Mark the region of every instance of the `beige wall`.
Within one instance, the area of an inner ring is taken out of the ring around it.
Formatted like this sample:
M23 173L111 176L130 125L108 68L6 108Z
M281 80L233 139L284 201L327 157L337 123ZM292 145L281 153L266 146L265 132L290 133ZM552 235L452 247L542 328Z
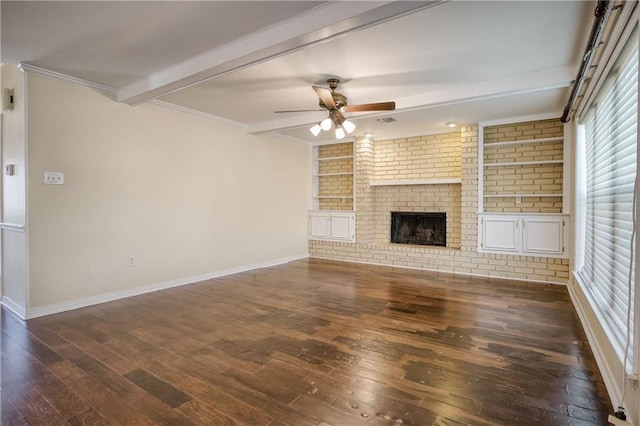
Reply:
M308 204L308 146L271 137L246 135L245 129L149 104L132 107L117 103L102 94L42 77L29 75L29 158L30 309L241 267L306 254L306 212ZM43 171L64 172L65 184L60 186L43 184ZM128 256L135 256L136 266L128 266Z

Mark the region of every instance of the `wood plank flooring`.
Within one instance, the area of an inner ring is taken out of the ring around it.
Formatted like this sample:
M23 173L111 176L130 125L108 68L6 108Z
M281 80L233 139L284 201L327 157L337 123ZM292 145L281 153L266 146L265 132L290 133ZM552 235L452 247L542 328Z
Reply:
M2 425L229 425L233 424L264 425L604 425L611 409L606 391L565 287L471 278L426 272L308 259L23 322L2 310Z

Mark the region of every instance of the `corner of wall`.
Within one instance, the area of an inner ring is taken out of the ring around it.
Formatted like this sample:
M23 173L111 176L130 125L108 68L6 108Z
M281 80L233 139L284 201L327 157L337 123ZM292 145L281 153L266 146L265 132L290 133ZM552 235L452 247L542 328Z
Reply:
M28 307L28 255L27 251L28 239L26 233L27 217L26 208L27 152L26 129L26 104L27 98L26 79L23 73L15 66L3 64L0 77L2 90L9 88L14 90L14 106L13 110L2 111L2 136L2 164L1 169L2 175L2 216L0 220L2 256L2 286L3 304L16 313L23 316ZM13 175L9 176L5 175L4 170L7 164L13 165Z

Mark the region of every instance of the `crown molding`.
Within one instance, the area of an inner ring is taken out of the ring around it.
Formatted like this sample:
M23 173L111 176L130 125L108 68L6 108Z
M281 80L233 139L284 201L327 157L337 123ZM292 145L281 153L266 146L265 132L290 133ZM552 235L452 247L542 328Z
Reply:
M482 121L478 123L478 127L483 127L501 125L526 122L533 121L538 121L552 119L559 119L562 114L561 109L556 111L547 113L531 115L510 117L494 120Z
M247 124L216 115L193 109L179 105L156 99L148 101L149 103L186 113L217 121L221 122L235 126L240 127L247 129L249 126Z
M278 132L273 132L275 133L267 133L283 139L292 141L297 143L301 143L306 145L310 145L310 143L306 140Z
M108 95L115 98L116 93L116 89L109 86L104 85L92 82L65 74L43 68L30 64L22 62L17 67L22 71L31 74L45 77L78 86L89 88Z
M115 99L116 95L117 89L61 73L26 63L22 63L17 66L22 71L31 74L53 79L59 81L74 85L91 89L110 96ZM244 128L248 128L247 124L232 120L222 117L164 101L154 99L147 102L190 114Z

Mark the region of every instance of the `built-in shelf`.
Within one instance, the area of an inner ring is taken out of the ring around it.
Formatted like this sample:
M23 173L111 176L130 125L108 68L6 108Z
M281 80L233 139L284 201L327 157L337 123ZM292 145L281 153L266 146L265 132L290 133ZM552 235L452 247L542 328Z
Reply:
M484 142L485 126L479 122L478 167L478 252L483 253L505 254L559 258L567 258L570 252L568 246L569 242L568 221L569 199L567 195L568 181L567 169L570 157L564 157L567 153L567 142L563 136L553 136L563 134L565 129L560 129L559 122L555 122L553 130L545 128L542 132L549 137L535 138L528 136L520 140L504 139L498 142ZM518 171L527 166L534 166L530 172L526 172L527 178L517 177ZM553 175L553 186L545 186L549 178L546 174ZM502 168L510 168L516 172L502 175ZM489 210L514 210L510 211L489 212L485 211L485 205ZM531 125L534 130L539 123L532 121ZM540 212L549 209L561 212ZM557 181L562 175L562 187ZM553 203L546 203L544 199L552 199ZM540 193L536 192L531 188L540 188ZM548 208L547 204L553 204L552 208ZM562 174L557 170L562 167Z
M452 184L461 184L461 178L447 178L443 179L420 179L398 180L378 180L370 182L370 186L389 186L412 185L429 185Z
M495 167L518 166L538 165L557 164L563 164L564 160L543 160L539 161L534 161L512 162L506 162L484 163L484 167Z
M315 160L320 161L329 161L347 159L351 159L354 157L351 155L347 155L349 156L344 156L326 157L318 158Z
M514 194L511 193L507 194L483 194L484 198L503 198L520 197L524 198L531 197L563 197L563 194L546 193L534 194L536 193L526 194Z
M346 142L313 147L312 156L313 163L311 172L312 184L312 192L311 205L312 211L326 211L334 209L353 211L356 199L354 190L355 184L355 170L354 147L353 142Z
M551 138L547 138L533 139L521 140L498 142L484 143L484 149L490 148L503 147L507 146L528 144L539 143L559 142L563 141L564 137L555 137Z
M353 175L353 173L351 172L338 172L334 173L321 173L313 175L315 176L320 176L318 177L329 176L340 176L349 175Z

